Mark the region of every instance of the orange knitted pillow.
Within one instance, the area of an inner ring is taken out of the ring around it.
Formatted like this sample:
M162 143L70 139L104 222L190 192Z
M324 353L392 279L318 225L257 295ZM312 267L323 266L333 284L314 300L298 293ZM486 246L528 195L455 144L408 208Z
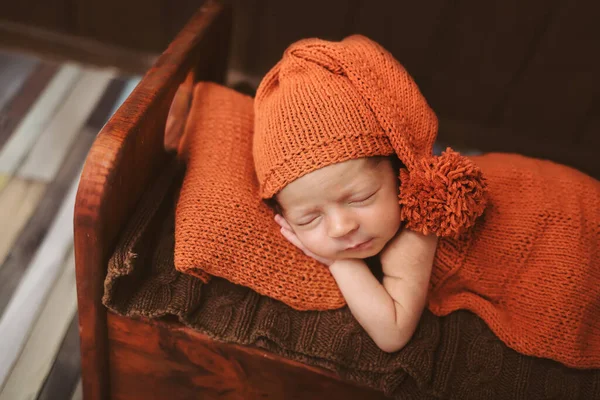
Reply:
M179 153L187 167L176 211L175 238L175 266L179 271L194 275L205 281L209 279L208 273L252 289L259 293L279 300L298 310L323 310L341 308L345 302L333 278L326 267L306 256L282 237L273 219L274 213L260 198L259 189L252 158L253 98L216 84L204 82L196 84L189 118L180 144Z

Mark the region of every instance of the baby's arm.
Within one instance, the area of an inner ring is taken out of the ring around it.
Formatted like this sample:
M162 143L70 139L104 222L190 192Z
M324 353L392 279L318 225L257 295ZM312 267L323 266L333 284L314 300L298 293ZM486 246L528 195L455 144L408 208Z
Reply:
M405 229L390 241L380 256L384 276L382 285L378 282L363 260L338 260L331 265L330 269L353 315L379 347L385 352L394 352L405 346L414 333L426 301L430 275L437 244L437 236L425 236Z

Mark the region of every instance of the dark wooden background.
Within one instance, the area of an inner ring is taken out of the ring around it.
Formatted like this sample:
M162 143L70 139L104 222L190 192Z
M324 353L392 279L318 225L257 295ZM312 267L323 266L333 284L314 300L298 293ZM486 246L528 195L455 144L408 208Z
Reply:
M203 4L202 0L0 0L0 47L32 51L47 58L55 58L59 60L72 59L88 63L102 65L114 65L129 73L141 73L147 70L193 14Z
M203 0L37 0L23 0L15 1L1 0L0 5L0 20L13 22L62 34L96 39L101 42L135 50L151 52L161 52L168 44L201 4Z
M456 145L491 151L513 151L563 162L600 177L600 110L600 2L593 0L500 0L488 1L466 0L391 1L351 0L303 1L247 0L238 2L231 67L258 79L276 62L287 45L295 40L313 36L336 40L353 33L364 34L381 43L408 69L440 118L440 140Z
M440 118L440 139L459 147L473 147L487 151L513 151L563 162L600 177L600 162L595 154L600 148L600 3L596 0L395 0L232 0L235 12L230 64L233 76L254 86L293 41L307 37L338 39L353 33L365 34L388 48L412 74ZM202 0L22 0L14 2L0 1L0 38L3 26L13 27L13 22L54 32L69 38L78 38L96 43L104 61L130 63L131 69L144 71L155 55L162 51ZM115 49L119 56L109 57L110 49Z

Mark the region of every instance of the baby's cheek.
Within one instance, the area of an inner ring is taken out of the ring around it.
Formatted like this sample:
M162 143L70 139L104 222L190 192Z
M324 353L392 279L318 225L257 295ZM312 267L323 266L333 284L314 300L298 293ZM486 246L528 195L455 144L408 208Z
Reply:
M318 242L314 239L314 234L308 231L300 231L296 233L298 238L302 243L307 248L312 251L313 251L314 244Z
M388 239L394 236L400 225L400 209L397 203L393 201L388 201L376 209L371 217L373 221L376 221L378 229L383 237L387 235Z
M316 254L323 257L331 258L331 251L327 245L327 238L316 229L315 230L299 234L298 237L307 249Z

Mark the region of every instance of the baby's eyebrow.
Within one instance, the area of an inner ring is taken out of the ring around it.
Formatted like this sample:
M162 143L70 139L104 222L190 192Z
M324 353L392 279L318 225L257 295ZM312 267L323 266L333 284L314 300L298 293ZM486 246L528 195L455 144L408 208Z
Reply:
M359 196L374 190L378 190L380 186L371 182L367 182L369 183L363 184L363 183L355 185L345 191L340 193L338 197L338 201L343 201L355 196Z

